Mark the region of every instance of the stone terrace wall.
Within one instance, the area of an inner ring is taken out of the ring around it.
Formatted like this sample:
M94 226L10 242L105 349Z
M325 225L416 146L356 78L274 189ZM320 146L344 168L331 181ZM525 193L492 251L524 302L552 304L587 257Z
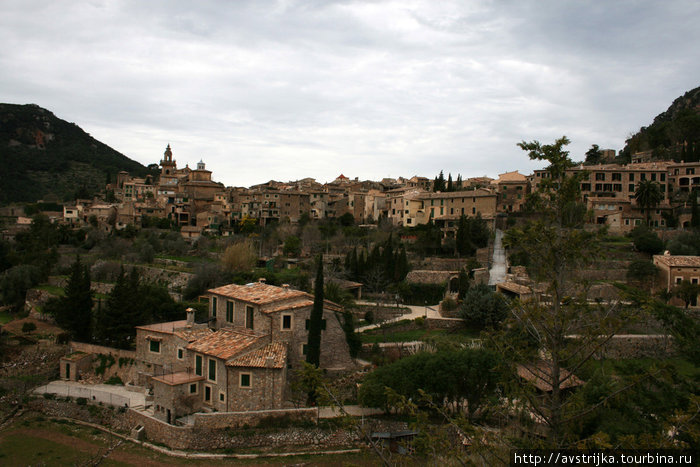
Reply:
M429 318L424 321L428 329L436 329L455 330L464 328L465 324L463 320L459 318Z
M669 358L677 355L677 349L672 337L664 335L617 335L612 338L605 347L603 354L604 358L625 359L648 358Z
M288 418L297 422L311 422L315 423L318 417L318 408L301 408L299 409L289 409L237 412L203 413L194 414L194 425L195 429L209 429L238 428L248 425L249 427L258 425L261 419L283 417Z
M102 346L91 344L72 341L70 345L74 351L81 351L87 353L113 355L115 359L122 358L127 358L136 359L136 352L127 350L118 349Z

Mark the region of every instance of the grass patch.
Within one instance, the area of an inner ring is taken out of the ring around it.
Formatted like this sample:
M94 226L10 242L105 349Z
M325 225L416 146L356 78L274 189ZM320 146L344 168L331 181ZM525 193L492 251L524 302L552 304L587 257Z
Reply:
M5 309L4 311L0 311L0 324L5 324L11 321L16 317L7 311Z
M36 289L45 291L53 295L63 297L61 296L65 296L65 293L64 288L46 284L44 285L40 285L34 288Z
M658 366L668 365L674 368L679 375L692 379L700 379L700 368L687 359L676 357L678 358L661 359L646 358L638 359L607 359L599 361L590 361L586 366L586 371L591 372L596 369L602 368L608 374L625 374L630 367L637 367L646 370L653 366L660 367Z

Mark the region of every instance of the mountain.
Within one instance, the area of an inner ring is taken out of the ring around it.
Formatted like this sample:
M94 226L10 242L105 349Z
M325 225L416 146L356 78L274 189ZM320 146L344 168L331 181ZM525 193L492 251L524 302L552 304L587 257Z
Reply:
M664 112L655 117L653 123L647 127L643 127L635 134L626 140L626 146L621 152L621 156L629 161L631 155L638 152L651 151L655 159L669 159L689 161L695 161L700 160L700 86L675 99L669 108Z
M59 201L73 200L79 191L82 197L102 192L108 180L114 181L118 172L123 170L140 177L148 173L147 168L93 138L74 123L70 123L56 117L53 113L34 104L20 105L0 103L0 204L15 202L34 202L40 199Z

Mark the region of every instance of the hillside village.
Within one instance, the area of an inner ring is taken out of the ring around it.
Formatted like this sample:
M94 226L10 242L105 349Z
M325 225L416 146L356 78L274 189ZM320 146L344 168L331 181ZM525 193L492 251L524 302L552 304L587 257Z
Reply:
M330 405L333 416L346 409L365 415L395 412L382 388L389 385L411 406L418 389L405 381L390 385L389 369L423 358L473 358L468 365L488 365L481 373L504 379L481 381L483 396L457 396L434 382L420 386L459 419L477 420L482 438L465 440L464 420L457 423L458 455L472 455L494 431L564 445L552 437L551 408L542 413L539 405L582 397L598 375L593 361L690 361L689 379L697 375L696 346L700 258L698 247L700 163L657 159L649 152L633 154L629 163L615 163L615 151L603 149L592 162L563 164L547 160L538 145L522 145L551 164L528 175L508 170L495 178L423 177L361 181L341 175L325 185L310 178L241 188L218 184L203 160L180 168L169 144L158 163L160 174L137 178L122 170L101 196L62 204L47 202L2 207L4 258L11 265L10 247L22 255L41 250L45 275L11 286L8 267L2 288L12 338L63 349L31 401L25 394L23 404L53 414L95 420L96 414L77 413L70 397L117 406L122 412L99 415L101 425L177 449L223 449L242 445L240 438L222 439L222 433L263 423L317 423L322 414L317 405ZM564 349L576 338L589 355L578 365L557 362L557 353L540 340L539 355L512 346L519 319L530 315L517 307L529 303L546 308L577 306L571 326L560 337ZM429 427L381 418L368 424L371 442L394 449L393 436L414 453L413 439L429 433ZM319 364L331 391L324 402L306 395L322 391L308 388L308 350L315 306L321 307ZM530 401L528 422L516 421L497 401L509 379L534 392L516 396ZM60 310L81 274L85 274L90 302L83 328ZM139 287L146 283L166 293L157 297L168 310L110 316L122 292L127 308L143 307ZM314 434L325 448L364 445L363 426L349 429L327 428ZM608 425L591 420L589 427L567 428L567 435L588 439ZM689 393L678 392L675 408L691 419L697 413ZM251 446L294 446L287 433L275 442L262 430ZM508 377L496 372L498 358L516 354ZM32 339L32 331L43 324L64 328ZM654 382L637 389L653 393L667 383L656 373ZM527 233L532 224L541 232L560 232L544 241ZM692 429L682 430L672 442L692 444ZM105 325L115 319L127 328L122 337ZM478 366L462 367L453 361L453 373L466 375ZM579 316L596 316L616 310L582 327ZM621 444L628 428L608 428ZM55 236L54 244L36 248L36 240ZM540 263L560 246L574 253L555 253L550 263ZM398 372L427 376L409 365ZM21 334L13 322L32 323ZM602 248L594 254L584 249L594 243ZM630 410L646 420L645 407ZM659 433L660 417L647 428ZM569 205L581 206L577 215L568 214ZM51 374L63 383L46 384ZM124 391L101 385L109 380ZM333 400L334 390L348 402ZM309 279L318 271L322 282ZM566 140L552 146L562 151Z

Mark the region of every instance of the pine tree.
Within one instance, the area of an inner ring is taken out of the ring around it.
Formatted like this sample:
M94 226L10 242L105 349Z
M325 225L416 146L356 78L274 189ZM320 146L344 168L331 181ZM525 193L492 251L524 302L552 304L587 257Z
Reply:
M323 315L324 295L323 260L321 255L319 255L316 279L314 285L314 302L309 321L306 362L319 368L320 362L320 357L321 335Z

